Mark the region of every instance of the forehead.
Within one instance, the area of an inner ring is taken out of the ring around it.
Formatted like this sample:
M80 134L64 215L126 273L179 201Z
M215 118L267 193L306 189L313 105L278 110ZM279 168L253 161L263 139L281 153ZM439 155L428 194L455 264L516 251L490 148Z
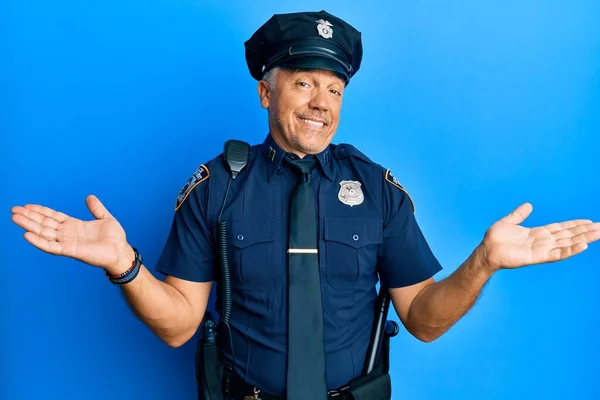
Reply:
M323 69L298 69L280 68L278 75L285 79L293 79L299 76L307 76L313 79L322 81L330 83L338 83L344 86L344 79L339 74L332 71L327 70ZM280 72L284 72L281 75Z

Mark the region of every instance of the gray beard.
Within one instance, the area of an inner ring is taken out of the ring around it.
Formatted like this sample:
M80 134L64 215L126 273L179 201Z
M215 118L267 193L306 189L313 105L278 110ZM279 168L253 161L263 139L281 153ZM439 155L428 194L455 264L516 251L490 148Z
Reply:
M282 135L282 139L291 145L292 147L289 151L299 150L303 153L308 154L316 154L322 151L324 149L308 147L303 146L301 142L299 137L293 132L286 132L284 128L283 121L278 117L273 115L269 118L279 134Z

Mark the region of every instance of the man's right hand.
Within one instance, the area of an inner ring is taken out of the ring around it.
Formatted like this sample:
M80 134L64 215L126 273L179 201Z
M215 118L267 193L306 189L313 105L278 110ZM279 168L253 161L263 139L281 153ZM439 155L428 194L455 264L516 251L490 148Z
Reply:
M22 207L16 206L12 208L12 221L27 231L23 237L34 246L48 253L73 258L90 265L103 268L110 274L120 274L130 267L134 259L134 251L127 242L125 232L121 225L108 211L96 196L91 195L86 198L86 205L96 220L85 221L71 217L65 214L40 205L28 204Z

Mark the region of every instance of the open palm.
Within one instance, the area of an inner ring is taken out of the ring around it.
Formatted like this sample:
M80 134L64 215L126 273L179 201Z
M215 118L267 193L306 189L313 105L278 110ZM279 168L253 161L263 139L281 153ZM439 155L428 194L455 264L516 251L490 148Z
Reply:
M509 215L496 222L486 233L484 241L486 253L486 260L493 269L506 268L515 268L523 266L562 260L587 250L588 244L600 239L600 223L594 223L589 220L574 220L532 228L527 228L519 225L531 214L532 207L528 202L519 207Z
M36 247L50 254L70 257L91 265L105 268L113 266L119 261L119 256L126 245L125 232L119 222L110 214L97 197L93 196L87 196L86 203L95 220L84 221L40 205L34 205L16 206L12 208L12 221L27 231L24 236L27 241Z

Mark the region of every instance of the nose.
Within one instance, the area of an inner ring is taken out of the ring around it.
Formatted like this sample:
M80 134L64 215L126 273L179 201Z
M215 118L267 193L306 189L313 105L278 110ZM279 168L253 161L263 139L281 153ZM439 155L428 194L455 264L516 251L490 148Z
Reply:
M329 100L327 95L328 91L326 88L316 88L312 91L312 95L308 106L312 109L317 109L323 111L328 111L329 107L328 102Z

